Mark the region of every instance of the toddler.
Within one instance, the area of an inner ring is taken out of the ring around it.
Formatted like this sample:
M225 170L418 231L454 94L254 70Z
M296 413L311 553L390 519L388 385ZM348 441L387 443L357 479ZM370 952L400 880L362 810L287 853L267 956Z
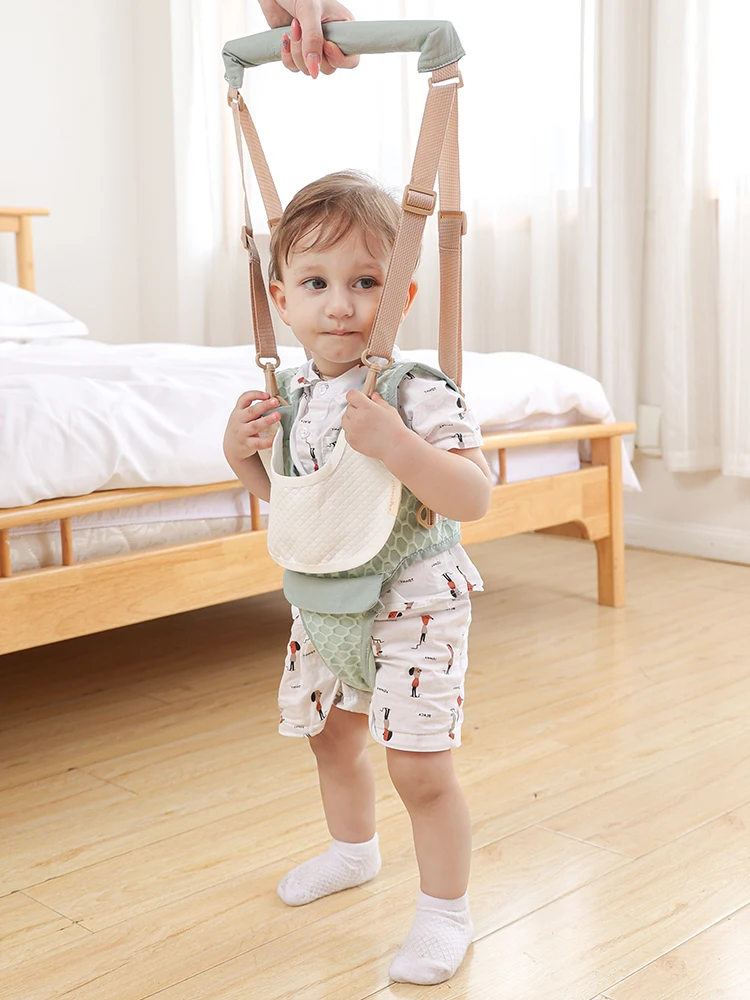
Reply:
M471 847L471 825L467 805L454 771L451 750L461 744L468 634L471 616L469 592L482 590L481 577L459 544L432 546L400 571L383 594L372 632L376 682L368 692L337 678L314 647L296 607L279 694L281 734L307 738L316 759L323 805L332 843L326 852L288 872L277 891L287 905L300 905L374 879L381 865L375 822L375 792L372 766L366 751L368 734L385 746L390 777L410 816L421 884L413 924L389 971L394 981L431 985L451 978L463 959L473 934L467 895ZM459 521L480 519L489 507L491 484L478 425L451 382L416 365L399 383L394 407L375 392L370 399L361 392L367 371L361 360L373 325L399 223L400 209L391 197L366 176L348 171L326 176L299 191L284 212L271 240L270 295L281 317L308 351L309 360L285 383L298 406L287 442L296 475L306 476L324 466L343 427L352 449L381 461L415 498L443 518ZM269 499L269 481L258 452L272 443L268 431L279 419L278 400L253 390L240 397L230 417L223 445L227 460L242 483L256 496ZM401 318L406 316L418 288L412 280Z

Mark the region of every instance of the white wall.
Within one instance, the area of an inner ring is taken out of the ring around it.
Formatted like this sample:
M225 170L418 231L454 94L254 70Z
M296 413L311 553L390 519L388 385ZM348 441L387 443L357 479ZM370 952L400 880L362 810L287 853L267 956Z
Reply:
M667 471L660 459L646 458L636 453L635 468L643 487L642 494L625 494L626 543L646 548L687 554L750 565L750 480L725 477L717 473L677 474Z
M0 199L3 204L48 207L52 216L34 220L37 291L85 321L95 337L115 341L132 340L132 330L139 325L138 236L134 94L133 12L131 0L0 0ZM16 282L13 236L1 236L0 279Z

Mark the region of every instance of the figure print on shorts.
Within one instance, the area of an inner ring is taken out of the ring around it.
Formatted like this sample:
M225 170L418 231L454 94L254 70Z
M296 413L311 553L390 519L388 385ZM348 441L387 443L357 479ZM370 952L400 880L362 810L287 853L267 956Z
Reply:
M393 731L389 727L389 720L390 708L385 707L382 709L384 716L383 741L389 742L393 735Z
M382 657L383 653L383 640L375 637L371 637L372 646L375 657Z
M402 611L392 611L388 613L387 619L390 620L396 619L402 617Z
M464 573L459 566L456 566L457 570L463 577L466 583L468 592L472 592L475 588L475 585L470 582Z
M315 472L319 471L319 467L315 453L315 451L312 445L308 443L308 447L310 454L311 459L313 463Z
M322 705L320 700L322 697L322 691L315 690L311 695L311 702L315 703L315 707L320 719L321 720L325 720L326 716L324 710L323 712Z
M411 697L415 698L419 697L418 689L420 681L419 679L423 668L412 666L409 670L409 675L413 677L411 684Z
M425 640L427 632L429 622L435 619L432 616L428 614L421 616L422 626L421 636L418 644L412 648L416 649L420 648L420 647Z
M448 663L446 670L446 674L449 674L454 662L455 653L453 648L451 644L446 644L447 648L449 651L450 655Z
M448 733L449 739L455 740L455 729L458 723L459 715L458 711L452 707L450 711L451 717L451 724Z
M463 446L463 434L459 432L457 432L454 436L456 437L460 445Z
M293 639L289 644L289 658L288 671L295 671L296 655L301 649L300 643Z
M458 593L456 584L452 579L450 574L446 572L442 574L446 581L452 597L454 599L458 597Z

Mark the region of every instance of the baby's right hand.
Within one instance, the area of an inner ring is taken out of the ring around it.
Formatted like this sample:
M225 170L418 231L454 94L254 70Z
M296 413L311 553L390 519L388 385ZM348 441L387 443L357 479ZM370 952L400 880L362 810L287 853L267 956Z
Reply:
M274 425L280 418L279 411L267 412L278 406L278 400L267 393L259 391L247 391L240 396L229 418L224 437L224 453L229 464L233 467L256 454L259 450L271 447L274 434L262 434L266 429Z

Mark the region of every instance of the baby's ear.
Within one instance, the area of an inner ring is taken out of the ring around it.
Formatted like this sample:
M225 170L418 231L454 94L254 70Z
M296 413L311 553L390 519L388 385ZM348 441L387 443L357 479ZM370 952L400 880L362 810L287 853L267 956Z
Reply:
M275 279L269 283L269 292L272 300L282 320L286 325L291 326L287 314L287 305L284 285L281 280Z
M401 323L406 318L416 295L418 290L418 286L414 280L412 280L407 294L407 298L401 318Z

